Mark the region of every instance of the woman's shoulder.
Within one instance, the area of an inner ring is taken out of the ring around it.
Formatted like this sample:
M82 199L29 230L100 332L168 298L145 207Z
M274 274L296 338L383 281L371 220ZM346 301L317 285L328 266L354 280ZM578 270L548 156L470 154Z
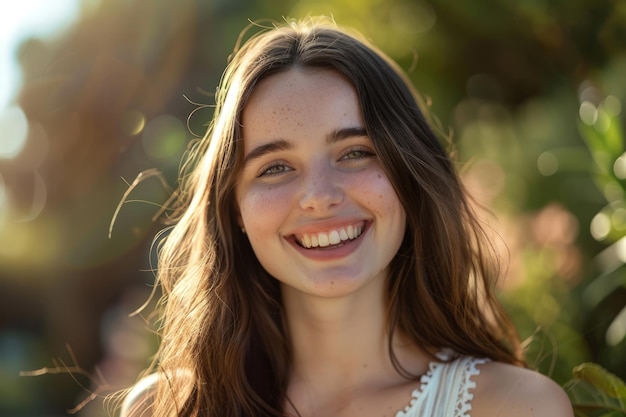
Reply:
M518 416L553 417L573 417L573 412L571 403L564 390L553 380L535 371L499 362L489 362L479 365L480 373L475 378L476 384L472 406L473 414L479 416L501 416L514 417Z
M169 393L176 396L178 400L183 400L190 394L193 383L193 377L191 372L187 370L179 370L175 372L167 375L162 372L153 373L146 376L141 379L131 388L127 392L121 405L120 413L120 417L149 417L155 414L153 407L160 383L167 380L167 386L174 390Z
M147 376L138 381L126 394L122 403L120 413L120 417L129 417L142 416L147 417L152 415L151 407L155 397L160 375L156 373Z

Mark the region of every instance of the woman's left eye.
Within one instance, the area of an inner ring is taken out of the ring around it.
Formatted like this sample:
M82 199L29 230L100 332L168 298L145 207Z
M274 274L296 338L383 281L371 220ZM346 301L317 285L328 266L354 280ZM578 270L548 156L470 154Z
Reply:
M374 153L366 149L354 149L345 153L340 159L343 160L351 160L358 159L367 158L371 157L375 155Z

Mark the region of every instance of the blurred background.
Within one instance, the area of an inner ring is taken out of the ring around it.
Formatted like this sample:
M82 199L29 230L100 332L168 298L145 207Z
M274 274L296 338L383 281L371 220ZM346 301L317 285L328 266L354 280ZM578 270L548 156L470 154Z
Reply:
M451 135L464 179L477 200L493 212L484 218L497 232L494 241L508 266L498 291L527 344L529 364L562 384L572 378L572 368L583 361L593 361L626 378L626 158L623 134L626 92L626 2L618 0L453 1L449 0L22 0L0 3L0 416L65 416L69 410L88 417L108 415L100 396L133 383L156 349L156 338L147 328L145 315L128 316L148 299L154 278L150 268L151 242L161 225L153 221L175 181L180 159L193 135L203 133L212 111L197 105L213 103L213 94L239 33L250 21L324 14L359 30L401 64L428 102L443 131ZM139 173L146 171L116 214L116 208ZM19 376L22 371L34 371L35 376Z

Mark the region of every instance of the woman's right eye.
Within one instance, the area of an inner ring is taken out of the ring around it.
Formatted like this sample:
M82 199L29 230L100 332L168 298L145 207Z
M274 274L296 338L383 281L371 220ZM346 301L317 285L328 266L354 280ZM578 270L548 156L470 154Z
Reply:
M279 175L290 170L290 168L286 165L281 163L277 163L275 164L263 167L259 172L257 176L258 177L266 177L270 176Z

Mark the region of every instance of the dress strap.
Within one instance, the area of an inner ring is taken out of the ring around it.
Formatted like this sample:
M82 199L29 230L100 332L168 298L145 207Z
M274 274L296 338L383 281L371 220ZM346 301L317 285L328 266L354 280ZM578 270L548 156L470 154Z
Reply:
M397 413L395 417L470 417L471 413L473 394L472 390L477 386L472 378L481 372L476 366L489 361L485 359L464 356L448 361L453 355L452 351L444 350L438 356L441 361L432 361L427 372L420 378L420 386L414 390L409 404L402 410Z

